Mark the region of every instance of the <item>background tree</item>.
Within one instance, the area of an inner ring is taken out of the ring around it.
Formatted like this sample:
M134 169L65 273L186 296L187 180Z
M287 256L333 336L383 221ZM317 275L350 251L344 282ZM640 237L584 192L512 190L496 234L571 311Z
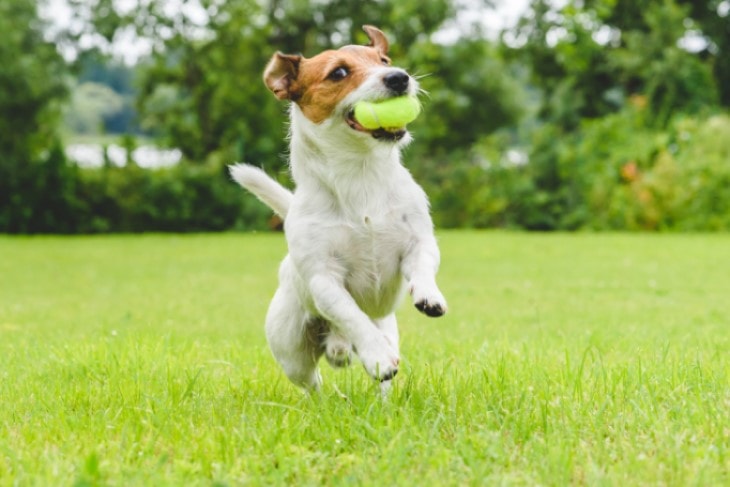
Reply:
M221 161L245 160L275 168L283 167L283 158L277 156L285 151L283 128L286 119L283 106L270 95L260 80L263 68L274 51L297 52L310 56L328 48L368 41L360 27L366 23L380 24L393 41L392 54L400 64L413 64L421 73L425 69L437 75L423 79L424 88L432 94L433 112L442 114L421 125L425 140L442 151L471 144L482 135L515 120L516 96L506 96L507 84L494 51L479 38L449 47L438 46L431 41L431 34L456 13L455 4L448 0L407 0L399 2L366 2L347 0L316 2L273 0L269 2L203 2L205 22L197 22L184 12L166 12L163 2L150 2L129 15L109 14L113 2L101 1L93 11L94 28L111 40L131 24L141 34L154 36L155 50L147 68L143 72L138 107L144 127L161 133L168 144L181 148L188 159L200 163L212 157ZM459 127L447 137L443 136L448 121L458 121ZM483 101L477 106L465 101L479 96ZM466 66L477 70L469 73Z
M85 82L74 86L71 99L64 115L65 129L76 134L98 134L106 131L105 120L120 112L124 105L123 98L107 85L93 82Z
M713 75L713 57L684 48L688 36L697 34L701 22L691 17L695 11L712 11L717 1L685 2L677 0L645 0L637 2L605 0L571 1L557 10L549 2L540 0L534 3L515 29L504 34L508 56L526 64L531 72L530 82L541 93L541 102L528 139L530 164L523 171L528 183L526 213L521 219L528 228L567 229L604 225L597 222L596 202L601 201L604 206L612 204L612 193L621 191L621 167L634 165L640 171L651 172L658 160L655 154L671 148L676 122L682 116L700 116L718 109L720 80Z
M68 231L71 225L67 220L69 200L64 197L73 190L73 178L66 164L57 134L61 103L66 95L67 67L53 45L43 39L43 27L36 13L36 2L32 0L15 0L0 3L0 229L11 232L35 232L56 229Z
M66 110L65 121L67 125L73 123L79 118L88 125L92 119L96 125L92 131L108 134L122 134L133 135L142 133L135 107L137 96L136 80L139 67L126 65L122 61L107 57L96 48L82 53L74 64L76 75L76 82L71 91L71 106ZM99 96L99 87L105 87L108 91L106 96ZM106 97L108 103L102 103Z
M677 112L692 113L704 107L716 104L718 83L712 75L712 63L680 47L680 40L693 30L694 22L690 16L690 9L673 0L646 0L639 2L596 0L588 2L572 1L556 11L547 0L537 0L509 37L523 44L510 51L531 67L532 81L545 95L539 117L559 124L567 130L575 130L583 118L596 118L618 111L632 95L646 96L655 121L662 126Z
M730 4L722 0L677 0L673 2L650 0L617 0L611 8L605 8L612 4L602 0L585 2L587 8L594 9L601 13L602 21L623 31L645 31L663 27L666 33L670 28L675 32L679 31L686 32L702 42L696 48L697 57L708 62L720 96L721 104L726 107L730 106L730 58L727 54L730 50ZM657 21L666 20L667 24L663 26L657 25ZM675 20L682 20L681 26ZM681 12L681 19L678 13L678 7ZM673 41L670 37L665 41ZM660 12L664 8L664 13Z
M263 227L270 214L230 183L224 164L239 160L258 164L286 179L286 108L269 93L261 81L262 69L275 50L313 55L323 49L367 41L360 25L370 23L381 26L392 41L392 58L420 78L425 111L410 127L417 141L405 153L404 162L430 194L435 221L441 226L494 226L539 229L613 228L618 229L730 228L723 209L730 207L727 185L728 121L728 2L719 0L572 0L557 8L547 0L534 0L520 23L494 42L478 26L478 14L491 15L489 1L469 2L473 24L465 24L464 4L453 0L411 0L372 2L329 0L311 3L300 0L187 0L179 3L157 0L135 2L70 0L87 29L71 36L80 52L74 83L60 57L44 38L31 1L21 0L0 6L0 109L2 113L0 184L0 229L7 231L63 231L212 230ZM128 133L124 145L134 147L131 135L142 130L164 145L183 150L183 163L165 170L148 171L135 167L82 170L66 165L57 135L59 106L68 85L74 89L74 113L80 126L101 126L100 132ZM134 31L152 45L152 53L131 68L100 54L105 46L88 47L87 39L117 42ZM460 30L455 42L441 42L444 25Z

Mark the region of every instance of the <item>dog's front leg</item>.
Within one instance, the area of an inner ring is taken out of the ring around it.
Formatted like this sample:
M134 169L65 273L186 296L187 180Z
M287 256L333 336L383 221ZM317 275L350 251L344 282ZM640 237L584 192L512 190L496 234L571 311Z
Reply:
M397 351L390 344L382 332L360 308L345 287L342 281L336 277L326 273L317 273L309 281L309 288L315 306L321 315L336 327L353 345L355 351L368 373L377 380L384 381L392 379L398 371L399 359Z
M404 257L401 264L401 271L408 284L408 290L412 296L415 307L424 314L433 317L441 316L447 312L447 303L436 283L435 277L440 263L440 254L434 235L420 237L415 240Z

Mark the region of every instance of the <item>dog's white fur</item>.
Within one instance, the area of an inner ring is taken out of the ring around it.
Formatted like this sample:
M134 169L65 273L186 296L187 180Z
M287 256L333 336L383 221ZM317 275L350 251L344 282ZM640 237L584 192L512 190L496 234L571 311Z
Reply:
M353 351L373 378L389 382L397 372L399 363L399 335L394 311L407 289L418 309L434 317L446 312L446 302L435 281L440 259L426 196L400 162L400 148L411 140L408 133L398 141L377 140L369 134L353 130L345 121L346 112L359 100L375 100L388 96L382 77L399 69L383 66L369 69L366 80L339 102L330 117L319 123L310 122L296 102L290 105L290 167L297 190L292 194L257 168L243 164L231 165L232 177L285 218L285 230L289 251L279 270L279 285L266 316L266 335L273 354L291 381L307 389L316 389L322 384L317 362L323 353L333 365L347 364ZM419 87L411 77L408 92L415 95Z

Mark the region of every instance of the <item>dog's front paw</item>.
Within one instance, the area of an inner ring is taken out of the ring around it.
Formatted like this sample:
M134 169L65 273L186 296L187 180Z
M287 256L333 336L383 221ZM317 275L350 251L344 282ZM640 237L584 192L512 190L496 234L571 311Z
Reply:
M398 372L398 368L400 360L398 355L383 336L379 336L358 347L356 351L358 356L367 372L375 379L381 382L391 380Z
M412 282L410 286L410 292L412 296L415 307L421 312L430 317L439 317L443 315L447 312L447 304L445 298L436 286L422 286Z

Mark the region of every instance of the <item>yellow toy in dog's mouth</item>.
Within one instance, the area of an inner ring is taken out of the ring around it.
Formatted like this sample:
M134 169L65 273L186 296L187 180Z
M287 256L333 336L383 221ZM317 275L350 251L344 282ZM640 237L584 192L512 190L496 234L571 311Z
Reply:
M354 129L370 133L377 138L400 139L405 133L406 125L416 119L421 110L421 106L417 98L413 96L399 96L376 102L358 102L347 116L348 124Z

